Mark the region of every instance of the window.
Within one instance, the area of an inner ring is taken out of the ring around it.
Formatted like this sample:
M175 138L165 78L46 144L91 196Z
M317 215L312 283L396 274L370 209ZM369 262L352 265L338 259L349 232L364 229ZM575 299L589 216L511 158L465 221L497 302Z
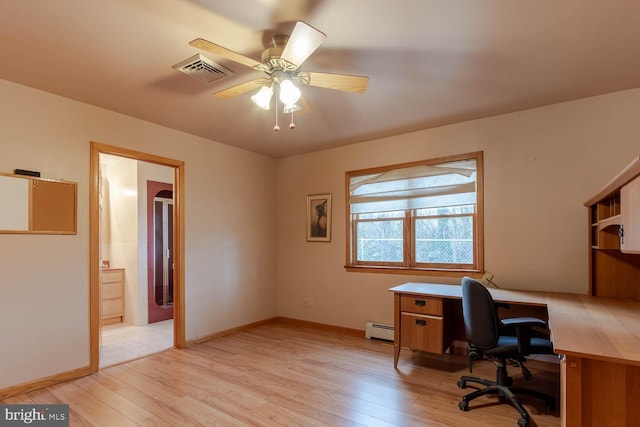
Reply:
M445 273L465 273L483 270L482 207L482 152L461 155L371 169L347 172L346 177L348 199L347 208L347 222L350 228L347 250L347 267L406 270L413 274L419 271Z

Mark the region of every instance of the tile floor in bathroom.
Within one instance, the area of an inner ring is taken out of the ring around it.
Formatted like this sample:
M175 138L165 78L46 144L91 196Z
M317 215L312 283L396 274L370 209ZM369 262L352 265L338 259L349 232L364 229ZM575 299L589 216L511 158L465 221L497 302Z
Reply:
M173 347L174 343L173 330L173 319L154 323L143 326L135 326L124 323L111 324L103 326L101 331L100 362L99 364L101 368L109 366L145 356L151 354Z

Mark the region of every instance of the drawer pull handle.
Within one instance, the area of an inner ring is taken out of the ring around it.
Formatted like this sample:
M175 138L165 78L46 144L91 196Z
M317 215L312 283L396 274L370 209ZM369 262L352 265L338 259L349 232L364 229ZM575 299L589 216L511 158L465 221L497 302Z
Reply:
M424 300L419 300L417 299L414 301L416 306L424 306L426 305L426 301Z
M415 322L417 326L426 326L427 322L426 320L422 319L416 319Z

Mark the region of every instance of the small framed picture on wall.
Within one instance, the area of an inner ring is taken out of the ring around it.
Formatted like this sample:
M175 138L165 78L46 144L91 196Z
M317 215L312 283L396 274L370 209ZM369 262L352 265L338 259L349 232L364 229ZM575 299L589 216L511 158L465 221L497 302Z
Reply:
M308 195L307 198L307 241L318 242L331 242L331 193L326 194Z

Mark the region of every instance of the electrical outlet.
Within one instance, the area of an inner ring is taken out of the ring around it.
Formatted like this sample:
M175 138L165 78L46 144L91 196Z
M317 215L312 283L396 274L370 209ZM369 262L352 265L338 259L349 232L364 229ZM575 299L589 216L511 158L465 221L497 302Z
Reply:
M307 298L303 298L303 306L306 307L312 307L314 306L314 302L313 298L305 297Z
M483 277L480 281L482 284L486 286L490 284L491 281L494 276L493 274L487 271L487 272L484 273Z

